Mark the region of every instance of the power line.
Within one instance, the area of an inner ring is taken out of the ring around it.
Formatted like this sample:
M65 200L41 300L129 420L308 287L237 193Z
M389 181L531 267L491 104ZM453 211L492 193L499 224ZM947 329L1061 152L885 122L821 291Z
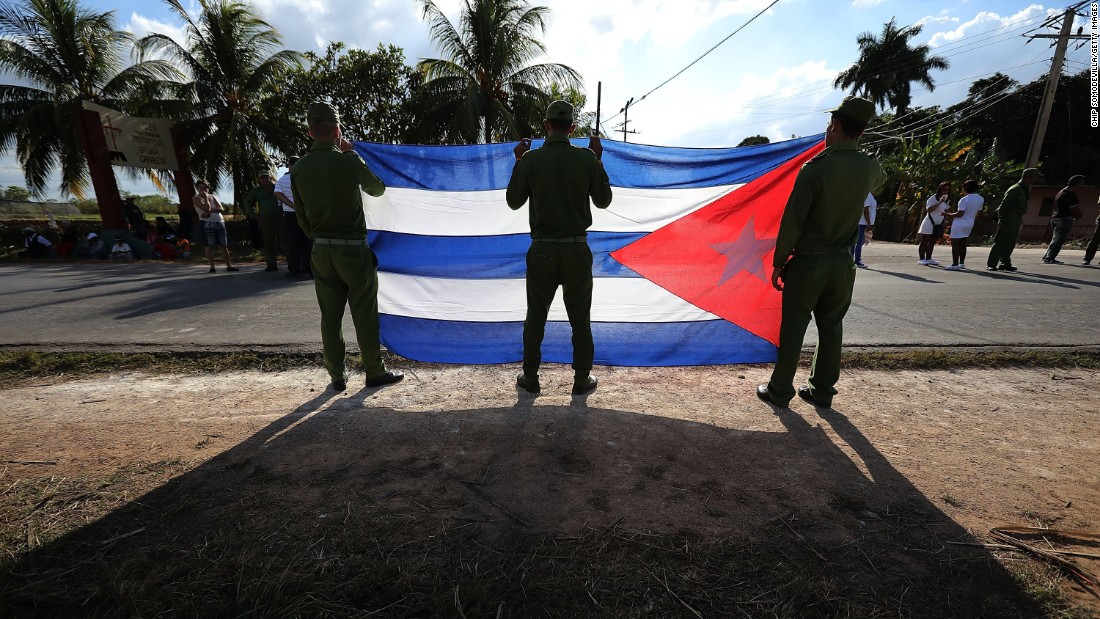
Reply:
M921 137L930 133L915 135L915 132L922 131L938 124L952 116L964 115L972 111L976 112L985 110L1011 95L1021 91L1027 85L1018 85L1017 87L996 95L992 99L977 101L959 108L945 110L937 114L896 127L892 133L883 133L879 131L883 126L876 127L871 135L881 135L885 137L864 144L870 146L904 138ZM1035 64L1039 62L1045 62L1045 59L1037 59L1027 64ZM999 83L1009 76L1004 76L1003 78L995 81L991 85ZM953 126L962 120L958 120L945 126ZM964 117L969 118L975 114L969 114Z
M823 113L826 109L814 107L801 107L812 111L758 121L693 132L687 132L682 135L695 135L715 133L739 128ZM909 120L904 117L897 117L887 122L875 127L875 134L881 129L904 121L900 130L904 131L906 127L916 127L928 121L929 117L913 120ZM949 115L967 111L970 106L951 111L945 110L932 116L944 119ZM985 77L992 77L992 74L979 74L943 83L945 85ZM1037 57L1030 62L1004 69L1006 71L1045 62L1045 60ZM1023 49L1023 44L1021 47L1006 55L1003 60ZM1005 79L1012 79L1007 75L992 84L998 83ZM985 103L985 101L972 103L972 107ZM1039 55L1045 55L1045 51Z
M887 135L883 138L863 143L861 147L870 148L888 143L895 140L910 139L910 140L931 135L937 131L952 127L997 104L1020 91L1019 87L1004 92L987 101L983 101L966 108L949 112L953 114L959 114L966 111L970 112L946 124L941 124L942 118L937 119L933 122L928 122L919 127L913 127L912 131L922 130L934 126L933 130L922 133L913 133L905 135Z
M752 17L720 41L697 58L660 84L639 98L635 104L639 103L658 90L689 69L754 21L780 1L778 0L773 0L768 6L758 12ZM625 108L605 122L609 122L625 112ZM631 98L632 103L635 100Z
M950 58L1007 41L1029 27L1026 22L1033 21L1045 16L1040 15L992 30L981 34L985 35L1009 27L1014 27L1011 31L998 34L986 39L980 38L980 35L948 44L936 49L942 58ZM762 104L783 101L795 98L803 98L821 92L833 90L832 84L835 78L827 78L822 80L818 80L790 93L769 95L753 101ZM864 76L872 74L876 70L887 66L898 69L912 68L919 65L919 60L895 65L888 63L867 66L860 75Z
M951 51L941 57L949 58L1004 42L1017 35L1022 30L1033 32L1044 25L1032 26L1032 22L1041 19L1050 20L1051 14L1041 14L975 35L937 48L936 52ZM831 78L814 82L808 86L790 93L772 95L752 100L751 104L744 106L749 108L762 107L771 107L772 103L805 97L815 93L833 89ZM758 17L779 1L777 0L763 10L697 59L673 76L644 95L643 99L685 71ZM810 115L824 110L810 112L728 127L685 134L690 135L715 132L745 126ZM919 65L919 61L898 65L890 65L896 68L905 68ZM875 69L880 67L873 66L867 68L863 74L869 74ZM964 78L941 84L941 86L962 81L969 78ZM1027 43L1026 41L1021 47L1008 55L1005 59L1023 48ZM608 119L609 122L623 113L622 112ZM1011 30L989 36L1007 28ZM824 87L813 85L827 83ZM811 109L806 105L800 109ZM899 119L894 119L891 123Z

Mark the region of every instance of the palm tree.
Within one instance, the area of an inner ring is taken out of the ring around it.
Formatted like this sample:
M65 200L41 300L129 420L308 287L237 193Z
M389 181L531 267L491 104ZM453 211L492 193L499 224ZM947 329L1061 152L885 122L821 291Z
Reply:
M84 129L82 101L90 101L115 109L126 110L132 107L134 99L161 81L179 75L168 63L157 59L129 65L127 59L133 44L132 36L115 28L114 12L97 13L81 8L75 0L27 0L23 6L0 5L0 69L22 83L0 85L0 153L7 153L13 146L29 189L37 196L44 194L50 173L60 167L60 193L84 199L89 182L88 156L79 138Z
M531 135L550 99L546 88L556 81L561 87L578 91L583 89L579 74L569 66L553 63L530 64L546 52L545 46L535 37L536 30L544 33L549 14L548 7L528 5L527 0L464 0L457 29L431 0L421 0L424 18L428 21L431 37L446 59L422 59L416 66L426 79L422 92L423 109L445 142L489 142Z
M272 168L272 151L293 155L303 148L306 138L300 119L271 117L264 113L263 101L287 71L300 66L303 57L298 52L281 49L281 35L252 11L249 5L233 0L199 0L200 12L194 19L178 0L164 0L185 23L186 47L163 34L149 34L138 43L143 54L161 56L175 62L184 69L190 81L179 86L176 100L163 102L159 111L179 119L178 127L191 147L191 170L210 181L212 190L217 190L224 175L232 179L235 205L240 205L244 195L252 186L258 172Z
M916 82L933 91L935 86L930 71L947 69L950 65L944 58L930 55L932 49L927 45L910 46L910 41L922 31L923 25L919 24L898 29L894 17L884 25L879 38L870 32L861 33L857 39L860 50L860 57L853 65L839 74L834 82L834 87L849 89L852 94L859 94L870 99L881 107L890 106L895 108L897 116L902 116L911 104L911 83Z

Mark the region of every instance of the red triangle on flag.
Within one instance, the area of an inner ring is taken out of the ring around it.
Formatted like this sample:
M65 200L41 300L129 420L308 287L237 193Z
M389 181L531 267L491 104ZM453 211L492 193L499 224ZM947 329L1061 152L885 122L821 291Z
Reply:
M653 232L611 254L616 260L679 297L744 329L777 345L781 315L781 294L770 285L771 261L783 211L800 167L824 149L823 142L787 161L779 167L728 193L708 205Z

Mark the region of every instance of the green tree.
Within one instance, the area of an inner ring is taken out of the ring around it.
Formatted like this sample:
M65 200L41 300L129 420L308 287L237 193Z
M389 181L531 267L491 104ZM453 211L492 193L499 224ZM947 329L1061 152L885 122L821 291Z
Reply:
M265 99L265 108L270 116L303 119L308 105L311 101L326 100L336 105L341 114L342 129L349 139L389 143L399 143L412 140L417 126L414 101L420 80L414 69L405 63L404 52L400 47L379 45L376 50L350 49L342 42L330 42L323 56L309 51L304 54L305 66L291 69L283 82L275 85L272 96Z
M423 17L428 21L431 38L445 58L421 60L417 65L425 80L420 101L430 129L439 133L445 142L491 142L531 135L550 98L547 90L554 81L564 89L583 90L579 74L569 66L553 63L531 63L546 53L544 45L535 35L545 31L550 9L543 6L530 6L526 0L463 0L458 27L451 23L432 0L420 0Z
M133 64L126 62L133 45L133 36L116 29L114 12L93 12L80 7L76 0L26 0L22 5L0 4L0 69L23 83L0 85L0 154L7 154L13 146L30 191L39 197L45 191L49 175L59 168L61 180L58 188L63 195L85 196L90 180L87 155L79 138L83 128L82 101L90 101L121 110L128 110L136 98L163 80L175 78L178 74L171 65L161 60L150 60Z
M164 0L184 23L186 44L182 45L164 34L150 34L138 44L144 54L159 54L183 67L189 81L178 86L176 99L151 106L163 114L179 119L178 126L191 148L191 170L210 181L213 191L218 190L223 176L232 179L234 204L240 204L244 196L254 185L257 172L273 168L272 153L299 153L306 143L304 124L296 117L276 117L266 114L263 103L289 71L301 65L301 53L282 49L280 33L255 14L249 5L233 0L199 0L199 14L194 19L178 0Z
M32 196L31 192L27 189L23 187L14 185L9 185L3 192L3 198L7 200L18 201L28 201Z
M739 147L746 146L763 145L770 144L770 140L767 136L760 135L745 137L737 146Z
M156 215L175 214L177 211L176 202L172 199L160 194L152 194L150 195L138 195L132 196L135 202L143 212L147 215L147 219L153 219L152 215Z
M887 103L896 110L897 116L903 116L911 103L911 83L916 82L933 91L935 85L931 75L932 70L943 70L949 67L948 61L940 57L931 55L931 48L927 45L912 46L910 41L923 30L922 24L898 28L893 18L883 26L881 34L877 37L871 32L861 33L857 38L860 54L859 59L850 67L839 74L834 82L834 86L867 97L881 107L886 107Z

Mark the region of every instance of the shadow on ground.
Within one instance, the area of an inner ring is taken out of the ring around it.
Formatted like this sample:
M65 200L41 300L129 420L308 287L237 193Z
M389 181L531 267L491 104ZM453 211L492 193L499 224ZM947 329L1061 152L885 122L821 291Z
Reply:
M842 412L776 411L784 432L740 431L628 411L589 408L582 398L561 406L519 397L512 408L404 412L371 406L372 391L334 400L330 391L302 405L235 447L79 530L21 556L0 573L0 616L136 615L239 616L340 615L505 617L550 616L916 616L1037 616L1042 614L987 551L945 544L972 538L909 483ZM844 442L835 444L823 428L829 425Z

